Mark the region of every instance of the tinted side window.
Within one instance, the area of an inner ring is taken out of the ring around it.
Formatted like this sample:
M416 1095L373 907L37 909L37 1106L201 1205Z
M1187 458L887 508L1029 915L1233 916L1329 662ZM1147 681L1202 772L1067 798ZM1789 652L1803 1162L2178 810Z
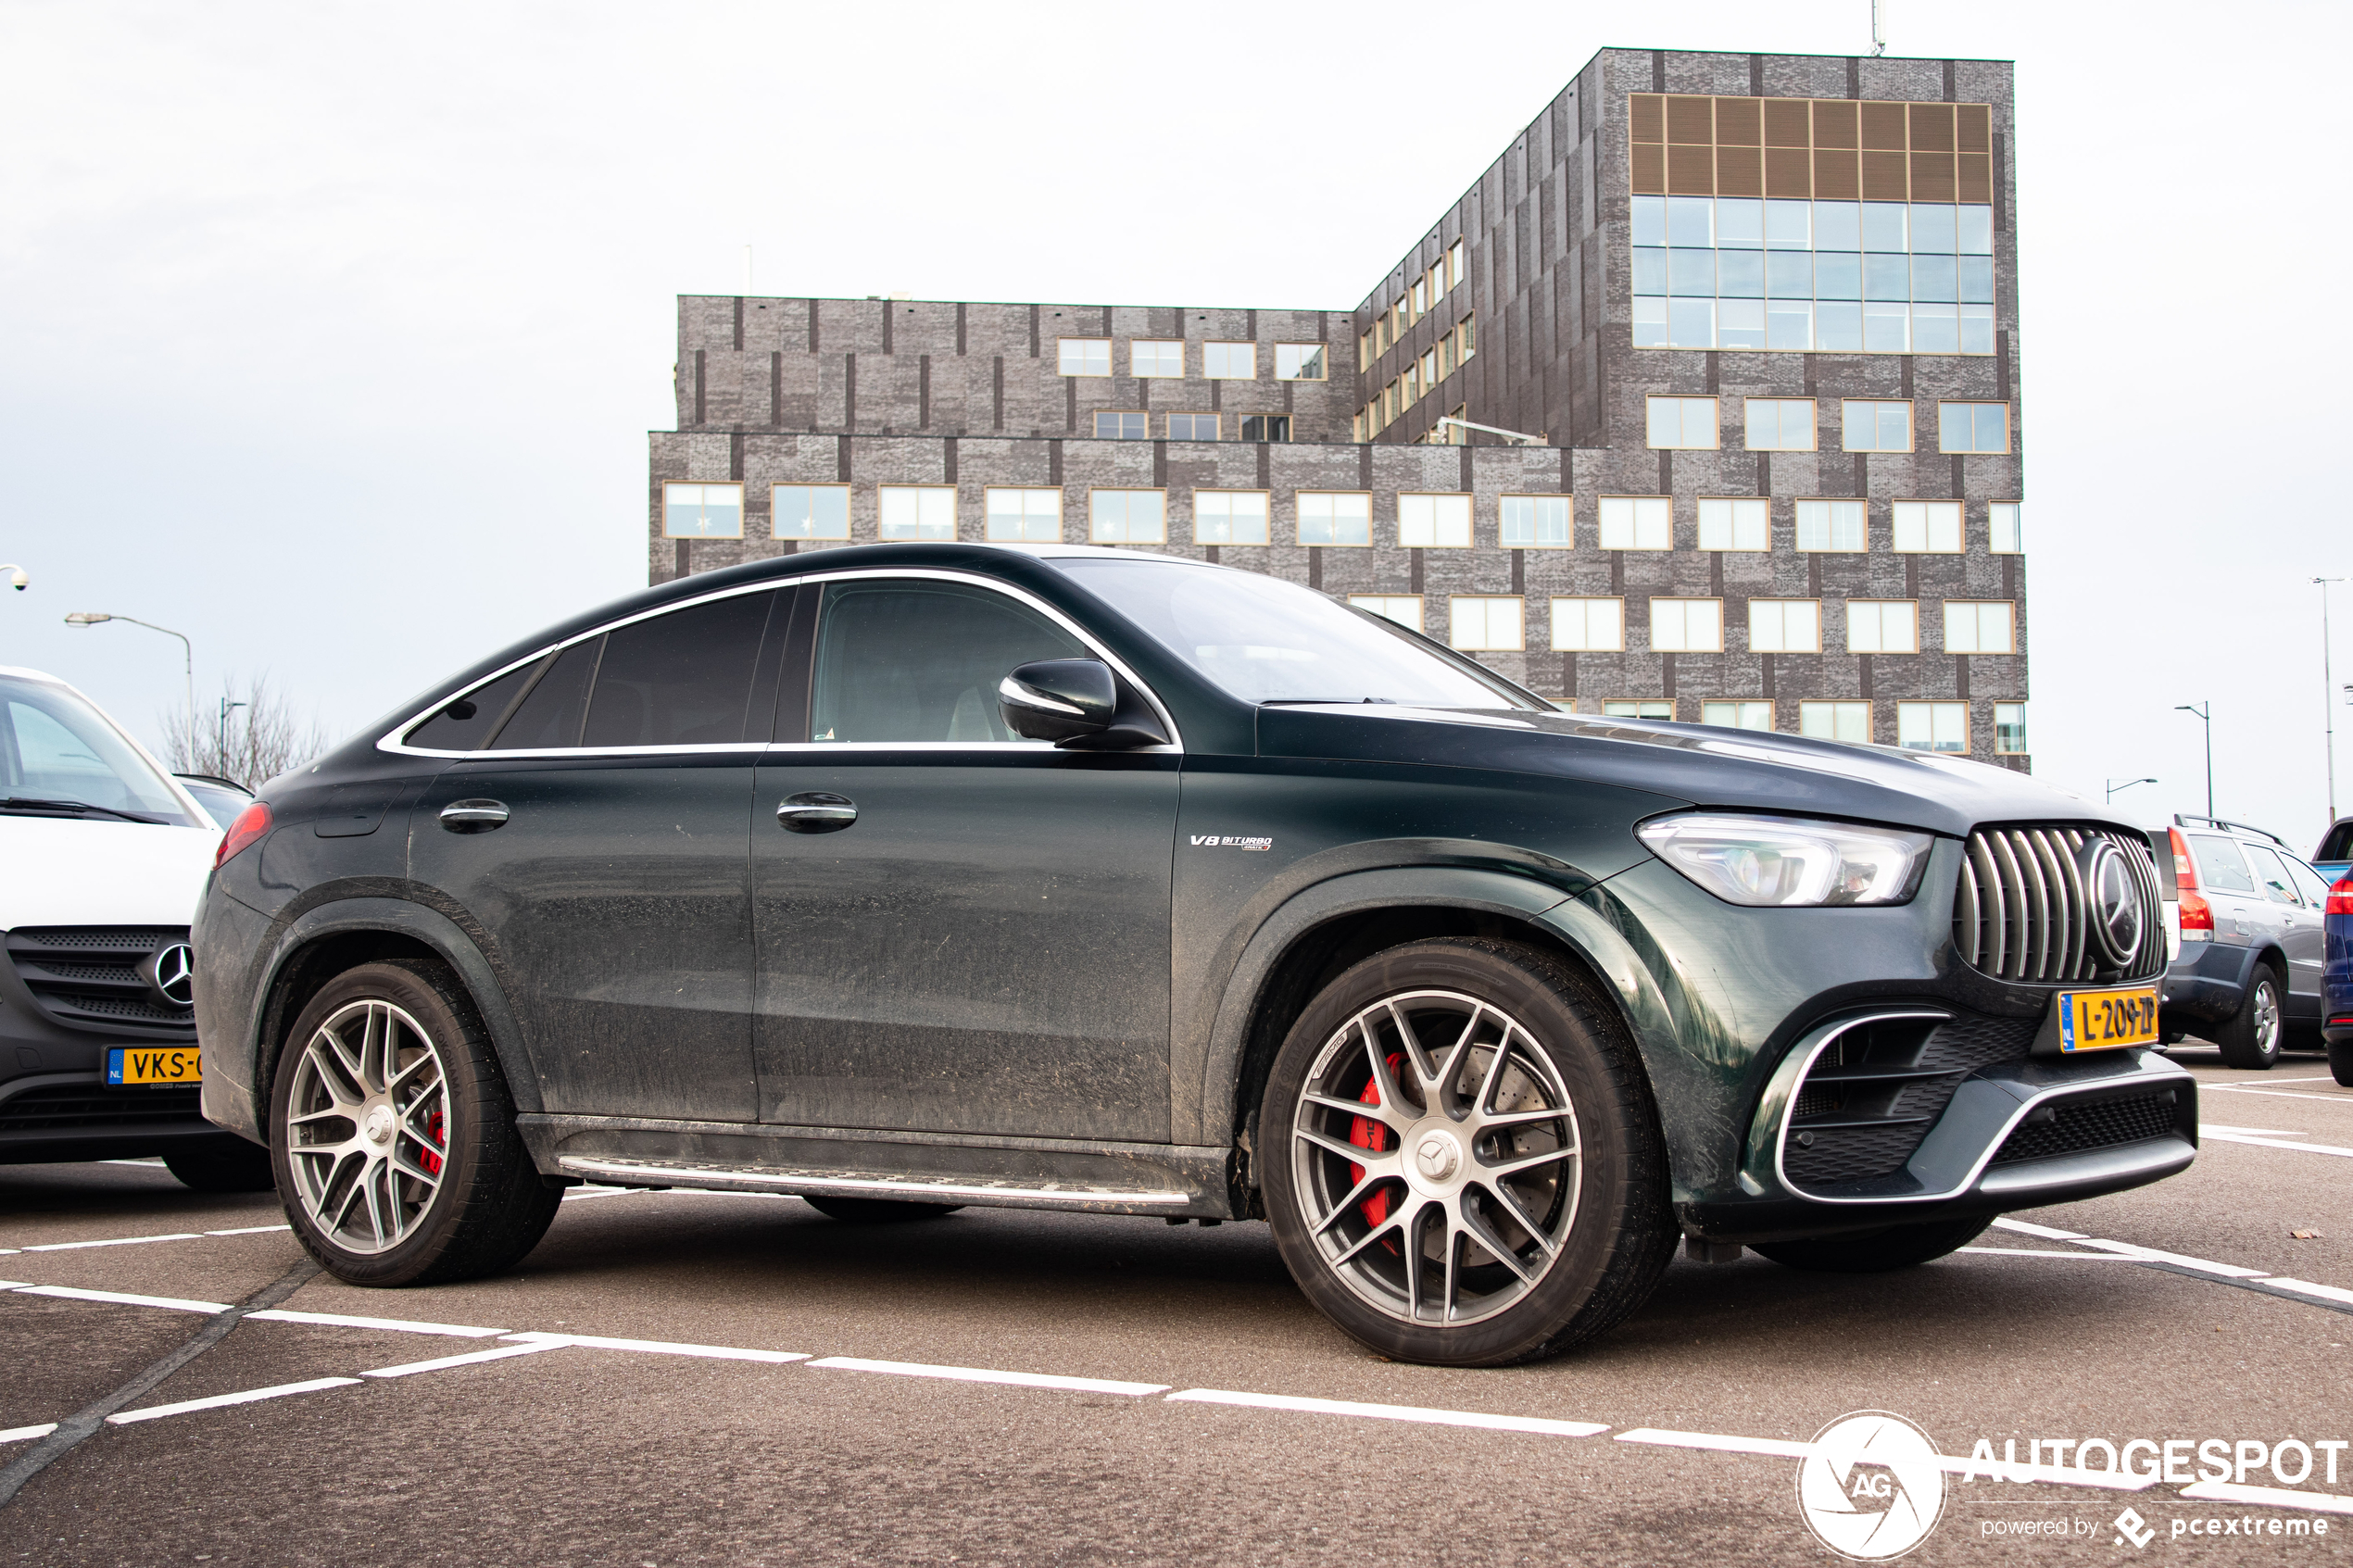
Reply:
M770 607L775 596L773 592L734 596L623 626L608 633L590 702L582 744L592 748L732 744L743 740L747 707Z
M596 671L605 639L593 637L562 651L547 672L531 688L492 743L492 748L505 750L577 747L587 704L589 684Z
M2334 825L2327 834L2315 859L2328 860L2353 859L2353 822Z
M472 750L481 746L539 664L532 662L508 673L457 698L409 732L405 744L434 750Z
M1008 741L1015 738L1002 722L996 692L1002 678L1024 662L1088 655L1078 641L1038 613L998 593L945 583L877 581L827 583L821 618L813 678L811 738L817 741L844 743Z
M2287 872L2272 851L2260 846L2244 845L2243 848L2260 891L2272 901L2291 905L2301 902L2292 888Z
M2237 844L2230 839L2200 834L2189 835L2197 860L2201 882L2209 890L2255 894L2258 890Z

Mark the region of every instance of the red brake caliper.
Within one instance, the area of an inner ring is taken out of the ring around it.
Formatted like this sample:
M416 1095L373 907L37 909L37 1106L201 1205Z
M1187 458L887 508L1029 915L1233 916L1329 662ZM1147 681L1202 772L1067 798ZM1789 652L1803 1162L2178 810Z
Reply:
M433 1141L433 1147L421 1151L421 1163L428 1173L438 1175L443 1168L443 1155L434 1150L446 1147L443 1110L437 1108L428 1114L427 1130Z
M1378 1154L1387 1148L1388 1130L1380 1122L1357 1115L1351 1120L1350 1143ZM1370 1196L1359 1208L1370 1226L1378 1226L1384 1222L1390 1209L1391 1194L1385 1188ZM1369 1105L1379 1105L1381 1101L1378 1080L1370 1078L1359 1100ZM1387 1060L1387 1070L1393 1082L1403 1061L1402 1053L1391 1053ZM1361 1182L1366 1173L1364 1166L1351 1162L1351 1184Z

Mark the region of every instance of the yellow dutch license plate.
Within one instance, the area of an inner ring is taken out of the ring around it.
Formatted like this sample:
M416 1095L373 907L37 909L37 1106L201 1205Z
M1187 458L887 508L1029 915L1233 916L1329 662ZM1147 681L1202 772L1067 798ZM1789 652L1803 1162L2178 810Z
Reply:
M148 1048L125 1047L109 1050L107 1082L111 1085L194 1084L201 1082L200 1050L196 1047Z
M2060 1047L2063 1054L2155 1045L2158 1040L2158 997L2155 986L2124 989L2062 993L2058 996Z

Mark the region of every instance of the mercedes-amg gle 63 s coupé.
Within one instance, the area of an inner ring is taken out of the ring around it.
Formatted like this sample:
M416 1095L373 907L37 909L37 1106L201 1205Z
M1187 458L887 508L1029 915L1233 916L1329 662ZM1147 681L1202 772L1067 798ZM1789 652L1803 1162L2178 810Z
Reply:
M862 1223L987 1205L1210 1220L1264 1219L1301 1289L1352 1336L1389 1357L1470 1366L1522 1361L1591 1338L1638 1309L1677 1248L1833 1272L1902 1268L1960 1248L2001 1212L2119 1191L2183 1170L2196 1153L2195 1080L2154 1051L2166 943L2152 845L2126 822L2010 772L1948 756L1567 713L1419 634L1265 575L1126 550L903 544L793 554L664 583L484 659L310 768L271 784L228 834L195 932L206 1115L269 1148L296 1235L340 1279L389 1287L497 1271L535 1245L566 1184L764 1190Z

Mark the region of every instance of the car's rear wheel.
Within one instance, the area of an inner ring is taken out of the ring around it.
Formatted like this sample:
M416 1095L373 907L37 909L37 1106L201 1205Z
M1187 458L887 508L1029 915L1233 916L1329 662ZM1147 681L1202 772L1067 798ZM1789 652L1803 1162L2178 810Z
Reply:
M325 1269L350 1284L384 1286L446 1282L495 1273L535 1246L556 1213L561 1194L541 1179L515 1129L511 1098L471 1000L446 969L406 959L366 964L329 982L298 1016L277 1067L272 1096L272 1148L284 1205L298 1241Z
M939 1218L957 1211L963 1205L803 1194L804 1201L835 1221L855 1223L892 1223Z
M271 1150L239 1140L232 1147L168 1153L162 1157L165 1166L182 1184L196 1191L211 1193L239 1193L269 1191L275 1185Z
M2284 1025L2281 984L2276 972L2267 964L2258 963L2246 986L2239 1012L2217 1032L2216 1040L2224 1066L2240 1070L2270 1070L2279 1058Z
M2353 1087L2353 1040L2327 1045L2327 1058L2333 1078L2336 1084L2343 1086Z
M1990 1217L1900 1225L1835 1236L1754 1245L1752 1249L1778 1264L1808 1271L1855 1273L1883 1273L1915 1266L1952 1253L1982 1234L1993 1223Z
M1558 957L1531 947L1478 937L1413 942L1366 959L1333 982L1298 1019L1275 1061L1261 1113L1265 1206L1281 1255L1303 1292L1349 1334L1385 1356L1443 1365L1503 1365L1552 1354L1606 1331L1642 1305L1671 1257L1675 1241L1663 1140L1646 1077L1622 1020L1584 976Z

